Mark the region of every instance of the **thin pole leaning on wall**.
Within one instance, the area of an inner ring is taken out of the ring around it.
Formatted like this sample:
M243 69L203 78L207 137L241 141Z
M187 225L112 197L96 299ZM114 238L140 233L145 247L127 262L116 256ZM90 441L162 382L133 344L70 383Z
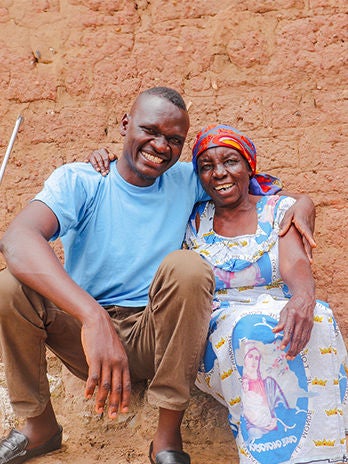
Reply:
M4 158L0 169L0 185L2 180L8 160L18 131L20 125L23 120L23 118L20 114L17 119L10 139Z

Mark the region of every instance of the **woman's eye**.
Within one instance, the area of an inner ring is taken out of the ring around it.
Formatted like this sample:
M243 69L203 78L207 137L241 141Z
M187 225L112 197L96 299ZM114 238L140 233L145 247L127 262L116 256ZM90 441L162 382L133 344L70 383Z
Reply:
M238 160L233 159L230 159L226 160L224 164L228 166L236 164L238 161Z

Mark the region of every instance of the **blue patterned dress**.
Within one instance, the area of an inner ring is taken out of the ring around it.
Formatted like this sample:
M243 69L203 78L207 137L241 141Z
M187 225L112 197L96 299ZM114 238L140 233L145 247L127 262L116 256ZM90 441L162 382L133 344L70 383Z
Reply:
M211 264L216 278L216 290L206 350L196 382L197 386L214 397L228 408L229 423L236 439L241 464L263 464L334 463L347 462L345 425L348 421L347 354L344 342L331 310L326 303L317 301L314 316L314 325L309 342L305 348L294 360L288 361L280 347L283 334L275 334L271 331L277 324L280 312L290 296L279 272L278 245L279 224L286 211L295 201L287 196L263 196L257 203L258 224L256 233L230 238L220 236L213 231L214 204L210 201L197 205L188 225L184 246L196 251ZM199 231L196 230L196 213L200 219Z

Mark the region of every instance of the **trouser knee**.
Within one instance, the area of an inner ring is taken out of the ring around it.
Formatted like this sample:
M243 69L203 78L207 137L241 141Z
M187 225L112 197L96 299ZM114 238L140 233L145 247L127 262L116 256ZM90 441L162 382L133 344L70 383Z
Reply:
M161 266L170 276L175 281L179 284L182 291L186 288L192 291L203 287L206 291L207 289L212 295L215 283L213 273L209 264L205 261L195 252L188 250L177 250L166 256L161 265Z
M21 292L21 284L6 268L0 272L0 319L5 319L11 315L15 300L17 295Z
M45 307L45 299L39 294L22 283L12 275L8 269L5 269L0 272L0 319L2 323L8 319L13 317L14 313L20 315L26 319L31 317L31 314L39 314L40 318L44 317Z
M215 285L213 273L209 265L196 253L188 250L178 250L171 253L164 259L159 268L150 289L149 296L149 300L150 304L154 310L158 309L165 312L169 320L177 321L179 312L186 318L190 320L193 318L193 324L205 324L210 316Z

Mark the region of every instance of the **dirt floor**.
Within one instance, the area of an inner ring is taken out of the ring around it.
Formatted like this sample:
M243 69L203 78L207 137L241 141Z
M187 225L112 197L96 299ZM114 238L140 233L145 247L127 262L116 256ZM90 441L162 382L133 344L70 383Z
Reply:
M83 397L84 383L71 375L53 355L48 357L49 367L49 377L52 399L59 423L63 426L63 446L59 451L31 460L31 464L94 464L98 463L109 464L149 464L148 455L149 445L156 427L157 413L146 401L146 388L142 385L134 385L130 412L119 417L115 422L105 417L100 418L93 413L93 400L86 401ZM192 464L238 464L239 460L234 440L227 424L227 410L213 399L194 388L192 400L184 419L182 428L185 450L190 453ZM18 421L13 415L9 405L0 363L0 435L4 436L11 427L18 425Z
M59 464L67 463L82 464L102 463L125 464L148 464L148 448L156 426L157 418L156 411L146 402L146 391L143 385L135 385L130 412L121 416L115 422L104 417L100 419L93 413L93 400L87 401L83 399L84 383L71 375L52 355L49 359L50 383L52 398L58 420L63 425L63 445L61 450L31 461L32 463ZM192 402L187 412L182 428L186 451L190 453L193 464L203 463L220 464L238 464L238 459L234 442L226 424L226 410L212 399L195 389ZM0 435L5 435L8 429L19 424L11 412L4 386L4 378L0 376Z

